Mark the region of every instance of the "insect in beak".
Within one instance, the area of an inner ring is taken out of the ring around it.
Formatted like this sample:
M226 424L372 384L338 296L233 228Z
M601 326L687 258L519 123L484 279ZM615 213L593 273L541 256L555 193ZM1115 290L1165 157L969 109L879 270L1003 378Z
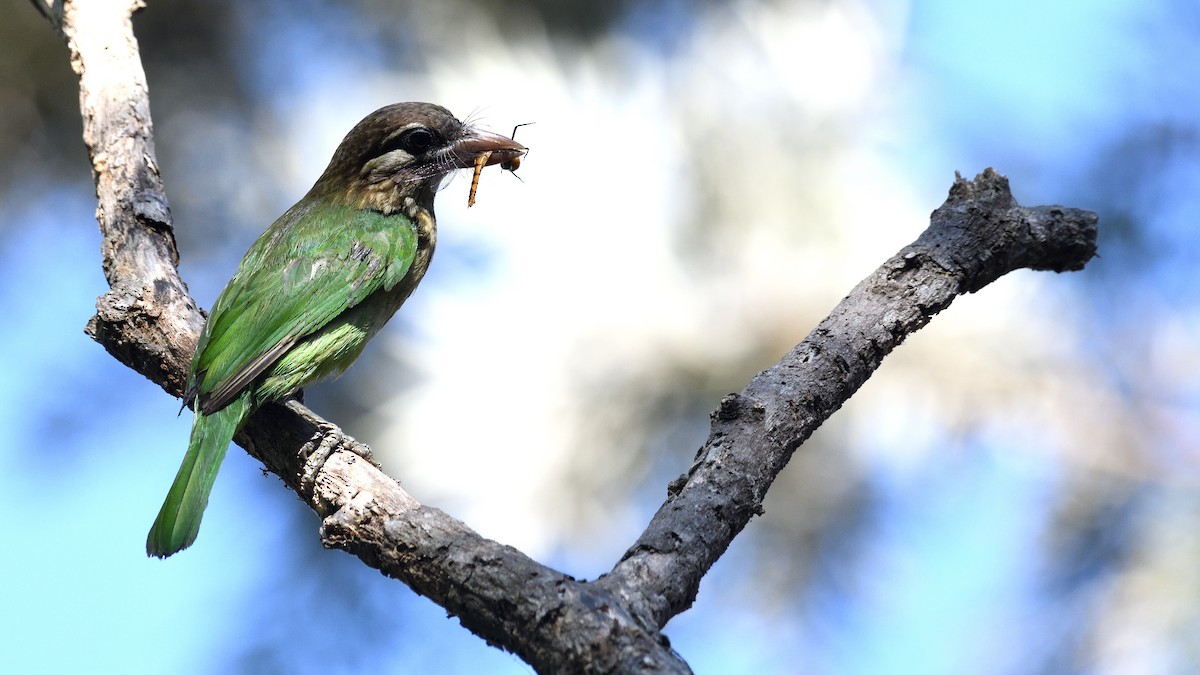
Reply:
M486 165L492 153L489 150L480 154L476 159L469 193L468 204L468 208L474 205L476 198L476 194L482 170Z
M474 168L468 201L468 207L473 206L476 200L476 195L481 173L484 167L488 165L492 152L486 151L477 156L474 164ZM500 163L501 169L514 173L520 167L522 155L517 155ZM518 128L532 124L533 123L523 123L515 125L509 139L515 140L515 133Z

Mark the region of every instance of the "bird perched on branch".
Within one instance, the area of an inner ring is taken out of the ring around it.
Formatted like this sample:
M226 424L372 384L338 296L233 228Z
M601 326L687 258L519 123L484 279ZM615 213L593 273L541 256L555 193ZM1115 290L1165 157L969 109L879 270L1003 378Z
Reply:
M466 126L441 106L425 103L400 103L381 108L360 121L342 140L327 168L308 193L277 220L252 245L210 312L189 370L184 406L193 408L195 416L187 453L147 538L147 553L159 557L169 556L193 544L218 470L234 434L260 404L286 398L310 383L342 374L406 299L424 275L435 246L434 196L443 178L455 170L474 167L480 157L485 164L514 165L527 149L510 138Z

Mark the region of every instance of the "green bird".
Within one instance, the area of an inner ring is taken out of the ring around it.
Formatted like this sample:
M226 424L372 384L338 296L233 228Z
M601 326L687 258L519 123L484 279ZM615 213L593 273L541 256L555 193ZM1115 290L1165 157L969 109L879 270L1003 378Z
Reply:
M266 402L284 399L308 384L343 373L416 287L426 271L435 246L434 196L442 180L454 170L494 164L514 166L527 149L510 138L466 126L443 107L427 103L399 103L382 108L364 118L345 136L321 177L304 197L279 218L254 242L209 314L189 370L184 406L193 408L195 415L187 453L147 538L147 554L165 558L194 543L214 481L232 438L255 409Z

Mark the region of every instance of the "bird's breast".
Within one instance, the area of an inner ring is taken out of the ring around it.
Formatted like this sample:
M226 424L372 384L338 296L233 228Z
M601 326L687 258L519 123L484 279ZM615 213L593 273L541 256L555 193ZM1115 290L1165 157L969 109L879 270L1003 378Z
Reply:
M418 245L419 251L428 249L430 256L436 244L436 222L431 212L427 209L421 207L414 204L413 211L411 216L417 225Z
M405 203L405 212L410 218L415 227L417 238L417 245L407 269L397 285L393 287L382 290L377 299L389 314L397 309L418 285L428 269L436 244L436 222L430 211L415 204L410 205Z

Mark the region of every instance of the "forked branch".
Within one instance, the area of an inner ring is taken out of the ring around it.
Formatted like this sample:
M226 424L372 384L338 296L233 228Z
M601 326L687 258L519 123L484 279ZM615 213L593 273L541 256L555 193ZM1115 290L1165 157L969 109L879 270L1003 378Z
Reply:
M538 563L512 548L486 539L439 510L421 505L368 460L368 450L296 402L262 407L236 440L306 501L322 519L321 538L326 546L344 549L437 602L488 642L514 652L542 672L689 672L686 664L670 649L660 631L669 619L690 607L702 577L756 512L771 484L801 443L860 387L889 352L962 293L976 291L1013 269L1078 270L1095 254L1096 214L1059 207L1020 208L1012 197L1006 179L989 169L970 182L959 177L924 233L857 286L811 334L775 365L755 377L741 393L728 395L713 414L711 434L688 473L670 486L668 499L613 571L595 582L580 582ZM179 397L203 318L180 279L170 211L156 164L147 90L130 17L142 4L136 0L33 1L66 40L80 83L84 136L96 181L103 267L111 289L99 299L86 331L120 361Z

